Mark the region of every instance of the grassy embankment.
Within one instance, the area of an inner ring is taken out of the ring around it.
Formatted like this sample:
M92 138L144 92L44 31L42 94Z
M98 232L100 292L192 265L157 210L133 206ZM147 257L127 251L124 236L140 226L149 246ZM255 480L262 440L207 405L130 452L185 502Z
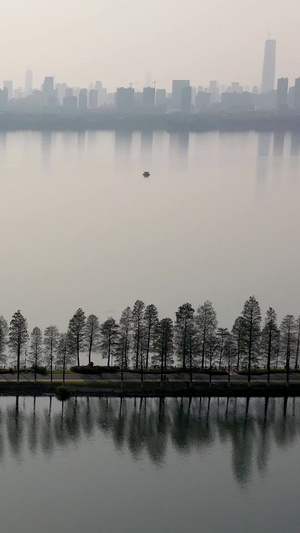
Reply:
M291 383L287 387L284 382L275 382L268 384L264 382L254 382L249 385L245 382L233 382L229 384L225 381L212 382L210 386L208 382L199 382L191 384L187 382L162 382L144 381L143 386L137 381L125 381L122 388L120 382L116 380L111 381L107 380L95 381L91 382L82 380L78 381L74 380L65 383L59 382L52 383L43 381L31 382L0 382L0 395L43 395L56 394L60 397L60 392L62 388L71 396L87 395L92 396L124 396L128 397L143 396L153 397L176 396L239 396L243 397L290 396L300 396L300 383L295 382Z

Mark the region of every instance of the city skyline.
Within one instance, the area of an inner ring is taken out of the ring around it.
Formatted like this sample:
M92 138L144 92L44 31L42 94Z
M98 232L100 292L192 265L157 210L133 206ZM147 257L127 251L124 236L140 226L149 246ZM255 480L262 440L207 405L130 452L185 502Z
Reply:
M77 87L89 89L99 78L103 80L109 92L114 92L119 87L134 87L137 92L148 86L166 89L170 94L172 91L172 86L174 79L187 79L191 80L191 86L204 86L208 87L212 80L216 80L218 84L219 88L225 87L237 82L244 87L248 88L258 87L259 91L264 92L268 92L270 84L276 89L275 84L276 80L286 76L291 81L296 80L299 75L296 62L294 62L294 75L288 76L288 69L280 67L280 54L281 42L278 55L278 43L276 39L269 36L266 40L261 42L261 58L257 58L257 78L247 82L243 80L243 70L235 75L231 80L229 76L220 76L216 70L215 76L210 79L206 73L201 78L195 75L187 77L183 76L178 77L179 69L173 73L175 77L158 80L155 68L153 72L146 69L140 76L134 75L130 77L129 75L119 79L119 83L113 84L108 82L102 74L101 70L95 69L94 76L90 78L83 79L81 83L72 83L72 77L63 76L62 78L56 73L55 68L49 69L44 67L42 73L37 74L33 69L28 67L24 70L23 75L19 72L4 78L13 82L14 88L23 89L26 94L29 94L26 88L28 86L34 89L41 90L45 77L53 77L55 83L67 84L70 87ZM30 75L30 81L27 80ZM131 78L135 80L131 82Z
M220 0L187 0L184 4L178 0L161 2L154 0L150 4L144 0L134 0L127 6L119 0L103 0L100 4L94 0L88 0L84 3L64 0L63 6L55 0L51 3L17 0L12 4L3 0L0 26L4 53L1 58L1 72L5 73L5 78L13 81L15 86L24 85L24 74L29 68L33 71L37 88L42 83L44 76L54 74L57 80L67 81L70 86L84 86L88 80L103 78L109 91L118 86L132 82L144 86L146 72L152 72L152 79L157 81L157 86L170 88L172 80L177 78L179 71L181 79L190 79L193 86L200 82L205 85L218 78L226 84L237 79L244 85L258 85L261 80L261 68L263 57L263 45L268 36L278 42L277 77L296 78L298 74L294 51L299 50L300 40L297 23L300 15L300 4L294 0L288 0L288 7L283 9L282 0L256 0L240 2L229 0L225 3Z

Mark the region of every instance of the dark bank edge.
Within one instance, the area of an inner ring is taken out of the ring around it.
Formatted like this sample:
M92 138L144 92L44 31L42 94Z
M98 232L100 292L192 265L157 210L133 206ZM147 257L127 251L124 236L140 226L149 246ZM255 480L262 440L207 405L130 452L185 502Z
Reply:
M30 383L1 383L0 388L0 396L14 395L35 396L56 395L60 398L62 389L67 393L66 397L73 396L138 397L228 397L291 397L300 396L300 383L291 383L287 386L285 382L279 382L269 384L258 382L249 384L245 383L233 383L228 386L227 382L212 383L210 387L208 383L181 383L183 384L165 383L161 387L160 383L144 382L143 387L137 382L124 383L123 388L115 382L73 382L65 383L61 382L49 383L42 382Z

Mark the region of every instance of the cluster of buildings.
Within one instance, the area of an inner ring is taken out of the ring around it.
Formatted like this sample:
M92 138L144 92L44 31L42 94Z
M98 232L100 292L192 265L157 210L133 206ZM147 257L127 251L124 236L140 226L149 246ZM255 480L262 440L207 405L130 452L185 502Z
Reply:
M52 76L46 77L40 89L34 89L32 71L26 72L25 88L19 87L14 89L12 81L4 81L2 91L0 88L0 110L10 110L35 112L48 111L77 112L107 108L124 113L139 112L180 112L184 114L209 110L213 112L222 111L232 112L262 110L294 111L300 112L300 78L296 79L294 85L290 87L288 78L279 78L275 88L276 52L276 40L268 39L265 44L261 86L244 86L235 81L228 85L221 85L215 80L211 81L208 87L195 87L191 85L190 80L173 80L171 94L162 88L156 88L156 81L152 84L148 81L148 86L144 87L142 91L137 91L133 86L116 88L115 93L110 93L102 85L102 81L96 81L87 88L75 87L70 87L65 83L55 83Z

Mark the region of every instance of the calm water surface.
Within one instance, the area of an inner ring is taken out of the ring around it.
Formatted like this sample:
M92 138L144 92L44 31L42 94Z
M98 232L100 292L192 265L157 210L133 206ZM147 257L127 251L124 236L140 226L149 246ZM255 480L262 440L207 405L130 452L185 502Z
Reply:
M8 531L28 533L49 532L66 533L127 532L155 533L204 531L208 533L231 532L294 532L299 530L299 504L300 482L299 457L300 433L300 399L253 399L249 401L241 399L167 399L72 399L62 404L54 398L0 398L0 468L3 476L0 485L0 510L2 527Z
M242 133L232 134L209 133L203 134L133 133L115 132L59 133L19 132L0 135L0 178L1 274L0 279L1 313L9 319L17 309L21 309L32 329L36 325L43 328L54 322L63 332L75 310L81 306L87 314L94 313L102 320L111 315L118 319L122 310L138 298L157 305L161 316L173 316L179 305L188 300L196 307L209 298L217 309L220 325L230 327L250 294L256 294L264 311L270 305L277 309L280 319L285 313L299 314L300 220L299 198L300 190L300 135ZM149 180L141 177L144 170L152 172Z

